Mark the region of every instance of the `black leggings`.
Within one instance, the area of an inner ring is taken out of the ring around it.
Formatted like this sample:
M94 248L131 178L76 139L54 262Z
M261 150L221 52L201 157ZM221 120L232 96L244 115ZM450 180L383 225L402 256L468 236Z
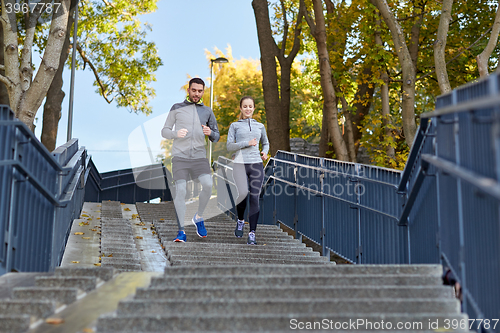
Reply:
M260 209L259 208L259 196L264 178L263 165L262 163L247 164L233 163L233 176L238 192L238 196L236 201L237 205L237 214L239 220L243 220L247 202L246 198L249 192L250 196L249 218L250 231L256 231L257 223L259 216Z

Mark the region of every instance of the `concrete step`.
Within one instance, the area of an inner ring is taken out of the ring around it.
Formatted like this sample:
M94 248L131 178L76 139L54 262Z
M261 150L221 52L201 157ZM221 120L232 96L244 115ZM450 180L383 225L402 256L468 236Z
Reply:
M181 254L174 254L168 253L167 256L170 262L181 261L201 261L224 264L228 264L228 261L261 263L265 263L270 260L275 261L287 261L287 262L299 264L304 261L329 262L328 258L311 255L307 255L279 254L281 255L272 254L254 253L248 252L243 254L237 253L203 253Z
M29 328L31 321L30 315L5 315L0 312L0 333L21 333L26 332Z
M239 251L244 249L255 250L260 249L267 250L271 252L276 250L277 251L293 250L306 251L312 251L312 248L308 247L303 243L298 242L294 242L294 246L290 248L289 244L283 243L270 244L253 246L248 246L245 238L245 244L237 243L227 243L189 242L189 241L185 243L169 241L163 241L162 243L165 249L165 250L176 249L183 249L197 251L213 250L232 251Z
M207 276L250 276L258 275L281 276L290 275L294 276L301 275L317 275L319 274L332 276L359 275L380 275L384 274L397 275L424 275L440 279L442 272L442 267L439 265L335 265L319 266L287 265L278 266L270 265L264 265L257 267L251 267L244 265L238 265L234 266L226 265L218 265L220 266L188 267L167 267L165 270L165 276L198 276L202 277Z
M320 253L314 251L310 248L296 248L282 247L270 248L270 246L249 246L246 244L240 244L236 247L223 247L225 248L207 247L201 248L186 246L191 244L187 243L182 246L171 246L168 243L164 250L170 255L191 255L199 253L221 256L222 255L248 255L257 254L278 257L282 255L300 255L316 257L320 257ZM176 242L172 242L172 244L179 244ZM195 243L199 245L204 243Z
M153 300L162 299L191 299L195 300L216 299L241 299L254 300L262 298L281 299L298 299L302 297L330 299L336 299L347 298L351 299L366 298L378 299L385 298L398 298L431 299L433 298L454 299L453 288L446 286L423 287L419 286L358 286L354 287L338 286L314 286L310 287L296 286L273 286L273 289L266 286L245 286L237 285L235 286L181 287L164 287L138 288L136 291L135 299L149 299Z
M48 300L36 300L2 299L0 302L0 314L4 316L13 316L21 314L29 315L34 317L45 318L49 316L56 311L56 303L52 301Z
M211 222L204 223L207 230L212 230L213 232L228 233L234 236L234 232L236 224L232 222L223 222L219 223ZM256 231L260 233L266 234L271 233L289 235L276 226L264 225L258 224ZM171 223L156 223L155 228L160 231L172 229L172 228L177 229L177 225L176 221ZM189 223L185 225L186 228L195 227L193 223ZM249 225L245 223L244 231L249 232Z
M289 276L184 276L165 276L152 278L150 287L183 286L235 286L239 285L260 286L363 286L441 286L442 282L440 277L427 276L423 275L399 274L359 275L353 274L348 277L333 277L328 274L319 273L315 275Z
M273 299L267 298L247 300L223 299L187 300L179 299L173 300L169 299L153 300L133 300L120 302L117 311L117 316L138 315L189 314L196 315L202 313L208 315L215 315L220 313L237 315L242 314L268 314L279 315L297 312L304 314L311 314L320 313L326 309L332 314L338 315L344 313L356 313L358 317L367 314L373 314L384 313L385 315L406 312L414 314L423 313L445 314L460 312L460 303L454 299L403 299L372 299L368 298L354 299L315 299L306 297L299 299Z
M77 268L79 267L72 268L68 268L56 267L55 272L55 276L78 276L95 277L104 281L107 281L113 278L114 274L113 268L93 267Z
M102 261L101 266L104 267L112 267L119 270L124 271L122 270L129 271L141 271L141 266L140 261L132 261L122 260L116 259L118 260L106 260ZM113 259L111 258L102 258L102 260L105 259Z
M77 288L82 290L88 292L96 288L97 281L96 277L83 277L73 276L67 277L60 276L56 277L37 277L35 281L35 287L44 287L55 288L59 287L64 288Z
M247 237L237 238L233 236L223 236L211 235L209 232L207 237L203 238L199 237L194 231L192 232L186 230L187 242L219 243L240 244L247 244ZM298 245L302 242L291 237L287 238L281 238L261 236L260 237L257 233L256 237L257 245L282 244L292 246ZM167 233L159 233L158 235L162 243L167 242L165 243L172 242L177 235L177 231L173 232Z
M234 232L236 224L234 221L226 217L217 221L205 221L204 225L207 228L218 230L230 231ZM177 223L174 219L169 221L156 221L154 225L158 230L166 228L173 228L177 229ZM284 232L278 227L273 225L257 224L257 232ZM185 223L185 226L194 226L193 222ZM249 226L247 222L245 225L245 230L248 230Z
M245 260L243 261L235 259L236 260L231 260L231 258L228 258L226 263L229 265L241 265L243 264L255 267L259 265L266 265L270 264L277 265L284 265L295 264L298 262L296 260L276 259L270 259L257 261L253 260ZM220 262L213 262L205 260L176 260L174 261L170 261L171 267L174 266L217 266L221 264ZM335 265L335 263L326 261L323 263L317 260L313 259L314 260L304 260L300 261L300 265L316 265L320 264L327 265Z
M69 304L75 302L78 298L81 293L77 288L65 288L59 287L55 288L47 287L21 287L17 288L14 288L12 292L12 299L49 300L53 300L65 304Z
M191 314L167 315L135 315L119 316L115 314L105 315L99 318L97 322L97 329L98 333L137 332L196 331L202 332L213 331L222 332L226 331L235 332L254 332L296 330L301 327L315 327L324 331L338 331L343 326L354 331L378 331L377 329L390 327L393 329L400 325L408 327L408 329L394 330L395 332L429 330L430 323L437 323L439 327L443 328L445 320L467 320L467 316L463 314L447 314L443 315L430 313L426 314L368 314L361 317L356 313L350 313L334 314L322 311L315 314L303 314L299 312L280 315L266 314L253 315L249 314L241 314L236 316L232 314L207 315L198 313L195 317Z

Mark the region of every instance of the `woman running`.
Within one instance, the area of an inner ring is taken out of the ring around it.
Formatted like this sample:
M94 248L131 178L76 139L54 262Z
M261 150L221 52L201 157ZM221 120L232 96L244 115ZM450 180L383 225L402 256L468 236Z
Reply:
M259 216L259 196L263 181L263 163L267 158L267 154L269 150L269 143L264 125L258 122L252 118L255 108L255 102L253 98L249 96L243 96L240 101L240 116L238 121L231 124L228 132L227 141L227 149L234 152L233 177L235 181L238 192L237 202L237 211L238 219L235 231L235 237L242 237L244 233L244 214L246 207L247 200L246 199L248 194L250 195L249 212L249 222L250 228L247 240L247 244L257 245L255 233ZM262 143L262 151L259 151L259 143Z

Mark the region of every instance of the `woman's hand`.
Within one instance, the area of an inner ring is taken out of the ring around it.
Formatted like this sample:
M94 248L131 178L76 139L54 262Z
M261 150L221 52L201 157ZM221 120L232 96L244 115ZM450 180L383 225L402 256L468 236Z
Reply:
M268 159L268 155L263 152L261 152L261 157L263 161L266 161Z
M256 146L258 143L256 139L256 138L253 139L248 142L249 147L250 146Z

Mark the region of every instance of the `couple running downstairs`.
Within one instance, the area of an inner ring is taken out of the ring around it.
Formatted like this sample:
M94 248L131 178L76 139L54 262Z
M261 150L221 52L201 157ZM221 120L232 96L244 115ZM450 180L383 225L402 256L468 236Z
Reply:
M207 237L207 231L204 225L203 214L211 195L212 189L212 180L210 164L206 157L205 136L212 142L217 142L220 137L216 120L213 111L202 103L205 86L204 80L195 77L189 81L188 94L184 102L172 105L161 134L164 138L173 140L172 151L172 172L176 191L174 202L179 230L174 242L186 242L187 238L184 228L184 220L186 212L185 196L187 182L190 178L201 183L202 189L200 193L198 210L191 220L196 227L197 234L201 237ZM236 201L236 207L238 218L234 233L236 237L242 238L244 231L244 214L247 202L247 196L249 196L249 232L247 240L247 244L257 245L255 234L259 215L259 195L263 180L263 162L268 158L269 144L264 125L252 119L255 108L255 100L248 95L240 99L240 113L239 120L230 125L227 138L227 150L234 152L233 175L236 184L238 195ZM259 151L259 143L262 143L262 151Z

